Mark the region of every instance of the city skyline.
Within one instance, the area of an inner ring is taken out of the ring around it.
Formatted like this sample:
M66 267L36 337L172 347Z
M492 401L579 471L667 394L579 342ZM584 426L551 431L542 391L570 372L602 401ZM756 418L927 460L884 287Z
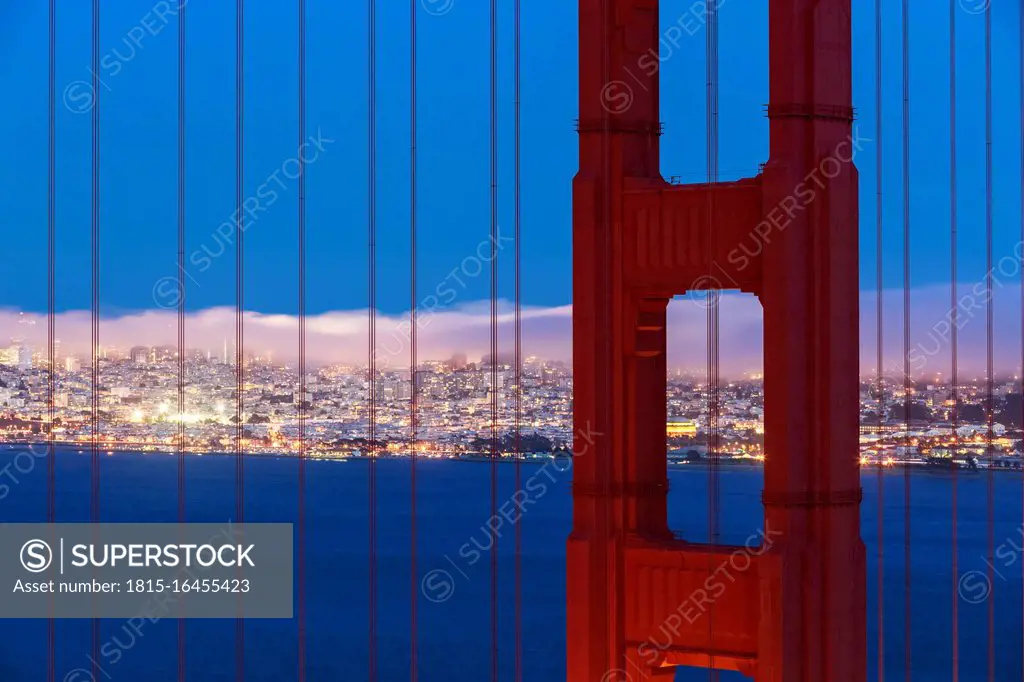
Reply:
M499 357L496 365L458 353L442 361L422 360L416 368L379 368L374 376L376 402L374 445L368 439L370 374L366 365L338 364L309 368L302 382L296 366L261 356L245 357L240 383L236 356L226 343L220 357L211 351L189 350L180 369L175 346L111 349L98 358L99 384L93 389L91 362L57 348L51 425L48 360L18 344L0 350L0 442L15 443L53 437L55 442L81 448L95 446L106 451L210 453L240 451L252 454L295 455L302 449L313 458L362 456L371 447L388 456L404 456L412 452L434 457L476 457L495 448L505 456L518 451L542 457L572 447L573 376L570 363L527 356L517 374L512 357ZM945 381L915 381L908 390L901 379L865 380L860 385L861 463L891 465L900 459L940 467L954 458L963 466L985 465L1020 469L1022 416L1020 381L995 381L991 416L987 406L988 382L962 378L956 391ZM730 462L764 462L764 384L761 376L722 381L714 393L702 372L669 371L666 381L666 437L672 463L705 458L709 452L708 433L719 433L717 455ZM713 427L708 403L717 394L718 414ZM412 420L414 389L417 399L415 431ZM517 397L521 406L520 421L515 420Z
M949 375L954 321L958 329L959 369L964 377L984 376L986 369L986 290L982 282L961 282L955 315L949 303L949 286L927 286L911 292L911 334L908 358L910 376L926 378ZM443 361L456 352L479 358L490 351L490 301L440 301L433 287L426 289L416 310L418 357ZM744 377L762 371L762 308L753 296L726 291L720 296L720 354L723 377ZM368 311L364 308L307 315L306 327L306 359L312 365L367 362ZM994 309L994 366L998 377L1019 375L1021 362L1019 260L997 264L992 286ZM149 310L127 311L100 316L100 346L127 348L138 345L172 346L177 344L177 310L169 306ZM699 369L705 363L707 303L703 292L674 299L669 306L669 367ZM543 307L522 306L523 352L552 360L571 361L571 305ZM296 361L298 356L298 316L285 314L264 314L247 309L244 319L246 353ZM186 346L220 353L225 342L234 346L236 308L225 307L203 310L188 309L185 326ZM411 342L410 313L389 314L377 311L377 360L382 368L408 366ZM884 375L903 375L903 291L895 289L884 292ZM11 338L23 338L39 351L46 350L47 316L0 308L0 344ZM58 313L55 318L56 336L65 352L73 352L86 359L91 356L91 313L85 310ZM877 376L876 292L861 292L861 376ZM514 307L511 301L498 300L498 348L513 348Z

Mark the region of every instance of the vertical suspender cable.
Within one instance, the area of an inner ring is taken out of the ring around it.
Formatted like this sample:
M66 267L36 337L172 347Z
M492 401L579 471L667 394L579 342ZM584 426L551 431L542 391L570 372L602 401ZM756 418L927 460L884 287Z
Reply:
M709 490L708 507L708 543L717 546L719 539L719 318L720 291L713 289L706 291L707 313L707 365L709 425L708 432L708 444L710 459L708 486ZM718 179L718 26L717 6L713 4L708 7L706 30L706 100L707 134L706 148L707 160L707 230L710 244L714 223L714 186ZM709 641L714 649L714 610L713 605L708 614ZM710 682L716 682L720 677L711 657L708 673ZM708 282L714 285L714 262L712 258L709 262ZM709 572L714 569L709 562Z
M989 464L987 476L987 550L988 580L994 593L994 474L993 469L995 452L994 447L994 315L993 286L993 160L992 147L993 129L992 106L992 44L991 3L987 3L985 11L985 80L986 98L985 102L986 170L986 282L986 410L987 432L986 447ZM988 678L990 682L995 681L995 595L991 594L987 601L988 617Z
M186 7L182 5L178 12L178 83L177 196L177 223L178 290L177 325L178 421L177 482L178 524L185 524L185 463L186 431L183 416L185 412L185 361L186 355L185 330L186 317L185 286L185 240L186 236L185 195L186 170L185 165L185 123ZM178 617L177 624L178 681L184 682L186 675L185 642L185 619Z
M497 0L491 0L490 7L490 204L491 277L490 308L490 362L491 436L490 440L491 480L491 518L497 515L498 409L498 328L497 324L498 290L498 263L497 259L498 229L498 177L497 120ZM492 682L498 681L498 538L494 536L491 548L491 673Z
M1019 14L1019 87L1021 119L1020 123L1021 161L1020 171L1021 177L1020 213L1021 224L1019 237L1020 243L1024 245L1024 6L1020 6ZM1024 428L1024 261L1021 266L1021 351L1020 388L1022 396L1022 428ZM1022 465L1024 465L1024 443L1022 443L1020 457ZM1021 644L1022 658L1022 670L1024 670L1024 640ZM1022 478L1022 505L1024 505L1024 478ZM1022 565L1022 579L1024 579L1024 565ZM1022 602L1022 613L1024 613L1024 602Z
M410 310L410 446L411 453L410 480L410 617L411 628L410 649L410 681L416 682L418 678L418 605L419 595L417 553L417 458L419 416L418 407L417 366L418 362L417 291L417 211L418 189L417 179L418 161L418 125L417 121L418 107L418 30L417 17L419 0L410 0L410 34L411 38L410 61Z
M55 435L53 427L56 414L55 405L56 379L55 326L56 233L55 214L55 188L56 174L55 151L56 87L55 83L56 51L56 0L49 0L48 19L48 60L48 188L47 192L48 302L47 341L48 366L47 385L47 403L49 421L47 459L47 523L52 525L56 520L55 506L56 498ZM47 649L48 653L47 682L55 682L56 654L56 630L53 615L53 602L51 597L51 616L48 620L47 631Z
M958 349L959 345L958 306L958 281L957 229L958 219L957 190L956 95L957 91L956 70L956 18L959 7L957 0L950 0L950 66L949 70L950 90L950 243L951 265L950 291L951 331L951 435L952 449L951 514L952 570L951 603L952 635L951 639L952 681L959 682L959 598L958 551L958 479L956 457L959 444L958 430L959 420L959 392Z
M370 682L376 682L378 673L377 666L377 502L376 460L377 456L376 431L376 304L376 145L376 0L368 0L368 103L368 187L368 299L368 451L369 557L369 609L368 618L369 640L369 663L368 672Z
M1019 237L1020 243L1024 245L1024 5L1019 10L1019 86L1021 119L1020 126L1021 150L1021 183L1020 212L1021 224ZM1021 273L1021 354L1020 387L1022 397L1022 427L1024 427L1024 262L1022 262ZM1022 670L1024 670L1024 640L1021 644L1022 658ZM1019 457L1024 465L1024 443ZM1022 478L1022 504L1024 504L1024 478ZM1024 579L1024 565L1022 565L1022 579ZM1022 613L1024 613L1024 602L1022 602Z
M91 114L91 147L92 157L91 180L91 271L92 278L91 297L91 437L90 441L91 467L91 502L90 519L92 523L99 523L100 516L99 430L99 397L98 393L99 373L99 303L100 227L99 196L100 180L99 176L100 162L100 94L99 90L100 30L100 0L92 0L92 93L94 97L94 104ZM99 670L100 620L95 617L92 621L92 646L94 673Z
M297 668L297 681L304 682L306 678L306 421L306 374L307 370L306 351L306 163L301 151L306 139L306 0L298 0L298 150L299 171L298 176L298 272L299 394L297 415L299 432L298 475L298 563L297 627L298 633Z
M522 379L522 321L521 298L521 89L521 0L514 0L514 162L514 239L515 243L514 264L514 297L515 317L514 321L515 381L514 427L515 487L517 491L522 489L521 463ZM523 682L522 589L522 522L515 524L515 563L514 568L515 614L515 682Z
M883 67L882 18L881 0L875 0L875 89L877 150L876 155L876 355L876 385L879 438L885 419L884 347L883 334L884 317L883 236L883 129L882 71ZM884 563L884 474L881 447L876 452L877 517L877 569L876 580L877 602L877 675L879 682L885 681Z
M236 210L238 231L236 243L236 342L235 360L236 364L236 416L235 439L236 491L236 516L239 523L244 523L244 390L245 386L244 369L244 215L243 211L244 171L244 0L236 0ZM240 681L244 679L244 621L239 613L235 621L236 639L235 653L236 679Z
M909 364L911 319L910 314L910 233L911 229L910 154L910 91L909 0L903 0L902 25L903 35L903 230L903 380L905 431L903 440L904 456L903 461L904 497L904 617L905 681L910 682L912 673L911 612L911 589L912 585L911 556L911 531L910 498L911 493L910 464L911 395L912 383Z

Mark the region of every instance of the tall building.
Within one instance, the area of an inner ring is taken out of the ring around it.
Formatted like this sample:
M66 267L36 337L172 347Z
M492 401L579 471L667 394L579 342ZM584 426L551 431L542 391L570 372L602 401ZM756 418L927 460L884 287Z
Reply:
M411 383L403 380L403 381L396 382L395 389L395 399L400 400L408 400L411 396Z
M130 354L130 359L133 364L144 364L150 361L150 348L141 346L136 346L131 349Z
M32 347L16 339L9 347L0 351L0 364L4 364L24 371L31 370L32 366Z
M17 367L21 370L30 370L33 365L33 355L31 345L23 344L18 347L17 358Z

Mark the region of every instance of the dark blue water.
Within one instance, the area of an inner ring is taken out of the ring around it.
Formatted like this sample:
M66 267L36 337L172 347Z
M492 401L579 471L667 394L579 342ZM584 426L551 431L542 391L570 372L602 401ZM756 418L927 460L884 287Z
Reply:
M491 536L484 526L490 515L490 466L484 463L421 462L419 466L418 570L410 574L409 461L381 461L378 465L379 680L408 680L412 584L418 595L421 681L456 682L490 679L490 562L486 553L476 562L459 548L475 541L486 548ZM307 472L308 679L330 681L367 679L368 571L367 465L362 462L309 462ZM534 475L533 502L522 517L525 680L564 680L565 636L565 540L570 528L570 473L523 464L523 481ZM988 600L995 599L995 680L1021 679L1022 588L1021 477L1002 472L994 477L996 577L989 599L978 573L965 578L965 598L958 598L961 681L988 680ZM925 472L912 475L912 657L915 680L951 680L951 614L956 585L951 569L951 475ZM177 519L176 458L166 455L116 454L101 458L101 514L109 522L165 522ZM137 635L118 620L102 621L101 641L113 655L102 658L97 680L177 681L176 621L145 623ZM886 680L904 680L904 495L903 472L888 472L884 478L885 656ZM249 456L245 464L245 521L296 521L298 501L297 461ZM205 456L187 458L186 507L189 521L215 523L235 519L234 462L231 457ZM244 654L247 681L295 680L297 653L297 621L246 621ZM201 681L235 680L235 622L187 621L187 679ZM0 622L0 681L46 681L46 621L20 620ZM760 470L728 467L721 474L722 541L741 543L762 526ZM959 572L987 571L987 474L959 474ZM670 515L672 526L697 542L707 534L707 470L680 468L671 471ZM22 458L17 479L0 503L0 519L9 522L43 521L46 513L46 463ZM89 455L62 450L57 459L57 509L60 522L89 520ZM863 535L869 551L869 680L877 680L877 556L878 480L872 472L864 476ZM498 540L502 679L513 679L513 530L504 527ZM57 680L89 682L90 622L61 620L57 626ZM499 505L515 494L515 467L501 464ZM705 671L681 671L679 680L707 680ZM0 467L12 462L14 451L0 452ZM420 589L423 576L434 571L425 595ZM723 682L745 678L723 673Z

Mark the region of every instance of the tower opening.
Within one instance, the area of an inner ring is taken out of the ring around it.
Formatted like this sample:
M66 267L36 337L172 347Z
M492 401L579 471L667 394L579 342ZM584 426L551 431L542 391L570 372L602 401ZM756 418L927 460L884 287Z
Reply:
M671 299L667 311L666 448L669 485L668 508L669 528L688 541L742 545L763 528L763 509L760 498L748 493L763 488L764 442L764 401L762 363L763 309L755 296L736 292L720 292L716 297L705 291L697 291ZM709 352L709 325L718 320L717 392L715 386L714 358ZM713 419L712 410L717 401L717 419Z

